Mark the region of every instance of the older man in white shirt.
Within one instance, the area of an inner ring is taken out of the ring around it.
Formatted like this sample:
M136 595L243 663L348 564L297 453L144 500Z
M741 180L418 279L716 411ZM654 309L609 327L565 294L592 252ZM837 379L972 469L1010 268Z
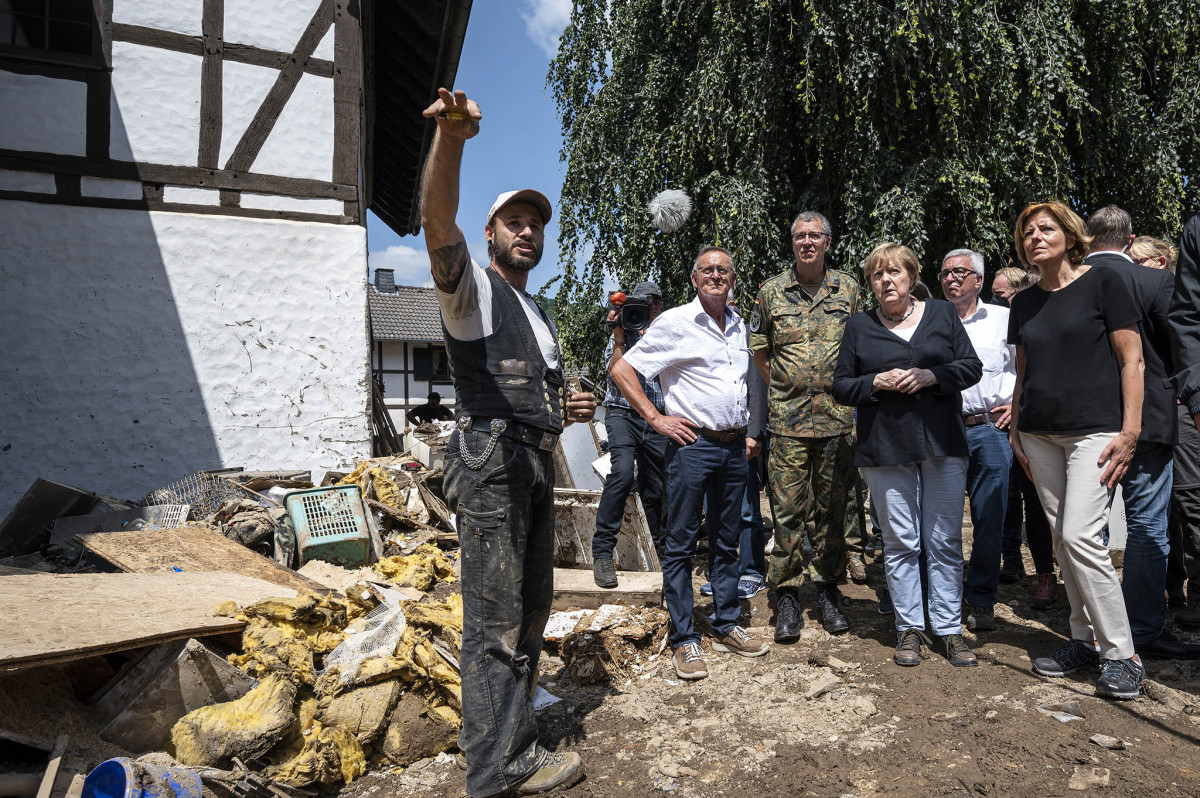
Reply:
M710 545L715 549L711 577L715 613L709 617L715 636L713 650L753 657L766 654L770 646L738 625L740 610L737 588L739 569L737 557L742 502L747 476L747 459L750 448L746 438L748 411L746 375L749 364L747 334L741 318L728 304L736 278L730 254L720 247L703 247L694 263L691 279L699 294L691 303L666 311L648 328L640 341L610 367L610 375L629 403L654 429L670 438L666 454L667 502L666 556L663 565L664 594L673 625L671 642L676 675L686 680L706 678L707 668L692 620L694 594L691 577L691 560L706 499ZM640 373L645 379L660 378L666 413L659 413L646 397L636 376Z
M982 303L977 299L984 279L984 261L982 255L969 249L958 249L946 254L939 277L945 296L953 304L983 365L983 375L978 383L962 392L962 406L969 447L968 480L967 484L973 528L973 545L964 588L964 600L968 606L965 624L975 632L995 630L994 607L996 603L1012 452L1007 438L1015 380L1015 347L1007 344L1009 309Z

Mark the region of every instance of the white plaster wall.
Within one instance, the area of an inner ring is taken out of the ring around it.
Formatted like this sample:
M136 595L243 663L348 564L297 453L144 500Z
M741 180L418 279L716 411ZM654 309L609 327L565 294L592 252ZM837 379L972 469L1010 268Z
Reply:
M163 199L164 203L175 203L192 205L219 206L220 191L216 189L210 189L181 186L164 186Z
M345 209L344 202L340 200L312 198L301 198L244 192L241 195L241 207L247 208L342 216Z
M279 74L280 70L226 61L223 64L222 87L222 133L219 162L222 166L226 163Z
M251 171L258 173L331 181L334 135L333 79L304 73L281 113L256 160Z
M2 201L0 211L0 336L6 351L0 362L0 517L38 476L132 499L202 468L237 466L252 468L327 468L369 454L369 345L366 332L365 231L362 227L170 213L96 209Z
M334 44L334 26L331 26L314 51L314 57L332 61L335 55Z
M86 155L86 84L82 82L0 71L0 148L70 155Z
M81 196L121 199L139 200L143 198L143 190L141 182L87 177L81 177Z
M224 8L224 40L229 43L249 45L285 52L292 52L319 5L321 0L226 0ZM319 56L327 59L332 56Z
M181 53L124 42L113 42L111 158L169 165L197 165L199 134L201 56Z
M112 14L114 22L129 24L198 36L202 35L203 0L114 0Z
M415 380L412 374L383 374L385 403L390 407L405 407L404 399L405 379L409 380L408 386L409 396L408 408L424 403L430 390L434 390L442 396L443 403L453 408L455 392L452 384L433 383ZM404 357L404 344L398 341L382 341L382 369L413 369L413 348L429 346L427 342L408 342L408 358Z
M54 175L50 174L11 170L0 170L0 190L56 194L56 183Z

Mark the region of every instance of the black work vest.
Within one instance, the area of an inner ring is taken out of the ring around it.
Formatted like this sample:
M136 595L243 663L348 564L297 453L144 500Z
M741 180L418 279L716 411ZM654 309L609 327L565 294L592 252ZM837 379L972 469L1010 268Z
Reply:
M514 289L493 270L485 269L491 284L493 333L480 339L465 341L453 338L443 324L446 345L450 360L455 391L456 415L503 419L537 427L557 435L561 433L564 390L564 377L560 368L551 368L546 364L530 322ZM544 312L539 309L544 321L553 330Z

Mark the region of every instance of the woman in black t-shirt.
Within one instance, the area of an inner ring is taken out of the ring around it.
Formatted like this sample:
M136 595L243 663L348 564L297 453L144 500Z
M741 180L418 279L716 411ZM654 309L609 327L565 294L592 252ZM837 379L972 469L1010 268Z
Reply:
M1038 283L1013 297L1008 340L1017 349L1017 374L1010 439L1015 456L1035 484L1048 520L1071 607L1071 639L1055 655L1035 659L1032 670L1043 676L1059 676L1100 664L1097 695L1116 698L1136 698L1145 672L1135 652L1120 585L1102 536L1114 491L1132 459L1140 431L1143 389L1141 345L1137 325L1140 316L1122 280L1114 271L1082 264L1090 239L1081 219L1060 201L1027 206L1018 219L1014 233L1016 248L1023 264L1041 274Z

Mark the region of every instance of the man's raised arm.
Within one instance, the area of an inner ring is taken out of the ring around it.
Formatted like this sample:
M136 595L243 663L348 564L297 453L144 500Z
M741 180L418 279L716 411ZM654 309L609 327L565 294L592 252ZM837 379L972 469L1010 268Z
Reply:
M431 264L431 274L438 288L447 293L454 293L470 260L465 237L456 222L459 199L459 176L464 142L478 133L482 115L477 104L467 98L464 92L438 88L439 98L423 112L425 117L434 119L438 125L423 175L421 201L421 223Z

